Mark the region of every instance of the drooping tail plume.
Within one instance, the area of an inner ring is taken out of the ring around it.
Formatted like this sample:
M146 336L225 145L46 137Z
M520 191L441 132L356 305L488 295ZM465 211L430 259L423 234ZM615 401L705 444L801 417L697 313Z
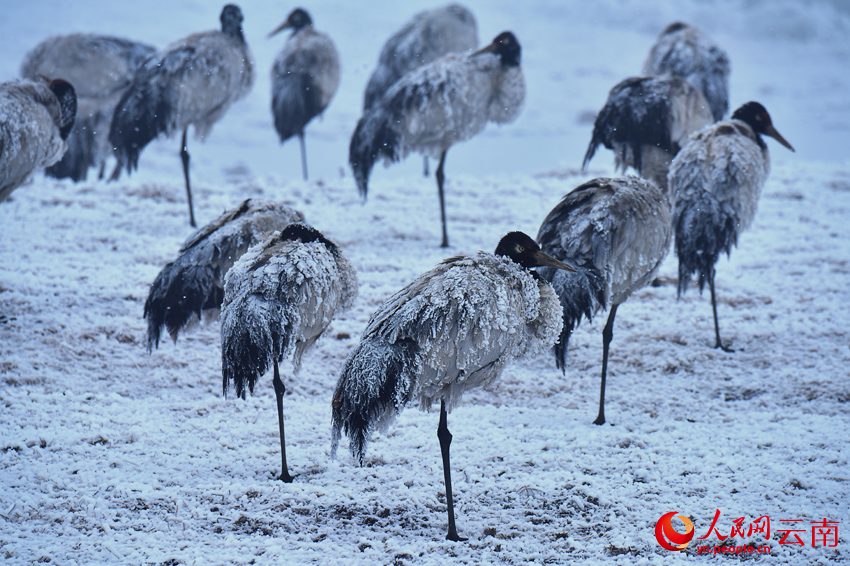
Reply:
M165 327L172 339L176 342L180 331L186 327L194 316L201 317L203 310L220 307L224 292L219 285L219 279L214 267L207 265L185 265L176 261L166 265L153 282L144 306L144 316L148 321L147 345L149 352L159 344L163 327Z
M402 157L402 146L398 120L393 119L390 113L379 104L368 110L358 123L350 143L350 151L349 160L358 188L359 194L365 199L368 192L368 180L375 162L381 157L392 162L398 162Z
M675 220L675 243L679 264L678 297L687 290L692 275L698 274L699 288L701 292L714 271L716 263L722 251L729 255L733 246L737 244L736 219L723 210L719 202L711 195L704 193L699 197L677 205Z
M286 320L284 309L278 301L270 301L257 293L234 298L222 312L221 328L223 392L226 397L232 381L237 397L244 398L246 390L253 392L254 385L260 377L266 373L277 356L278 362L288 351L292 334L292 323Z
M546 267L536 269L541 276L550 282L558 296L563 310L563 326L559 340L554 347L554 351L557 367L565 372L569 340L574 329L577 328L583 316L590 321L594 312L600 307L605 307L605 286L604 279L596 269L577 266L578 271L572 272Z
M332 423L332 458L336 452L342 431L349 437L351 453L362 466L369 438L375 430L385 430L406 405L415 386L421 360L417 344L409 339L390 344L378 339L365 338L347 359L336 388L333 400Z

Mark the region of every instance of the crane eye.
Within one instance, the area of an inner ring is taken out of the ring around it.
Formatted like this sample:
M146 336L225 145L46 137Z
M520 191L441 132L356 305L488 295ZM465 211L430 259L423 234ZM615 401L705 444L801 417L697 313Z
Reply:
M525 249L522 245L517 245L517 249L516 247L518 253L522 253L526 250Z

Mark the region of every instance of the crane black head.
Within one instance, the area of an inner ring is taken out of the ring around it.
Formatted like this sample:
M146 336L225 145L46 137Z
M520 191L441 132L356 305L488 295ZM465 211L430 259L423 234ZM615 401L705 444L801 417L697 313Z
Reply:
M782 137L772 124L771 118L764 106L757 102L751 101L743 105L733 113L732 118L746 123L752 128L754 132L772 137L793 152L794 148Z
M493 53L499 57L503 67L519 67L521 58L521 47L517 39L512 32L506 31L496 36L491 44L472 54L475 55L482 53Z
M548 266L569 271L577 271L574 267L562 262L543 252L538 245L533 239L523 232L515 231L507 234L501 239L494 253L497 255L506 256L516 263L527 269L542 266Z
M74 87L67 81L60 79L56 79L50 82L49 87L58 100L61 111L61 115L59 128L61 139L66 140L74 124L77 111L77 99Z
M308 12L301 8L297 8L292 11L284 22L267 36L270 37L286 29L291 29L296 32L308 26L312 26L313 22Z
M307 223L301 222L297 222L287 226L287 227L279 233L278 241L293 241L297 240L303 243L308 243L317 241L323 244L335 255L338 253L338 247L318 230Z
M223 33L239 40L244 43L244 37L242 31L242 24L244 17L240 7L234 4L226 4L221 12L220 19Z
M687 24L683 22L678 21L670 24L662 31L661 36L663 36L677 32L692 27Z

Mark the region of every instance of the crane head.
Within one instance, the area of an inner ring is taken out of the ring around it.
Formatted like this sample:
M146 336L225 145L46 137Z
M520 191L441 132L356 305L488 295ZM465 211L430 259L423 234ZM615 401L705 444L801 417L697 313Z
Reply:
M567 271L576 271L575 268L543 252L535 241L525 233L516 231L506 234L500 241L495 251L495 254L509 257L513 261L525 268L530 268L544 266L548 266Z

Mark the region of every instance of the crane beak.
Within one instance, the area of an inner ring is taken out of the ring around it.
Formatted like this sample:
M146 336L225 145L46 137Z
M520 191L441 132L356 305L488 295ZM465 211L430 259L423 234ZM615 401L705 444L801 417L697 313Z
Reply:
M291 27L291 25L288 20L286 21L285 21L279 26L274 30L268 34L267 38L270 38L282 31Z
M488 45L471 54L473 57L484 53L497 53L497 48L495 42Z
M547 266L572 272L577 272L576 268L553 257L538 249L532 256L539 266Z
M785 140L781 134L774 128L772 124L768 124L765 129L765 134L775 139L784 146L793 152L795 151L791 144Z

